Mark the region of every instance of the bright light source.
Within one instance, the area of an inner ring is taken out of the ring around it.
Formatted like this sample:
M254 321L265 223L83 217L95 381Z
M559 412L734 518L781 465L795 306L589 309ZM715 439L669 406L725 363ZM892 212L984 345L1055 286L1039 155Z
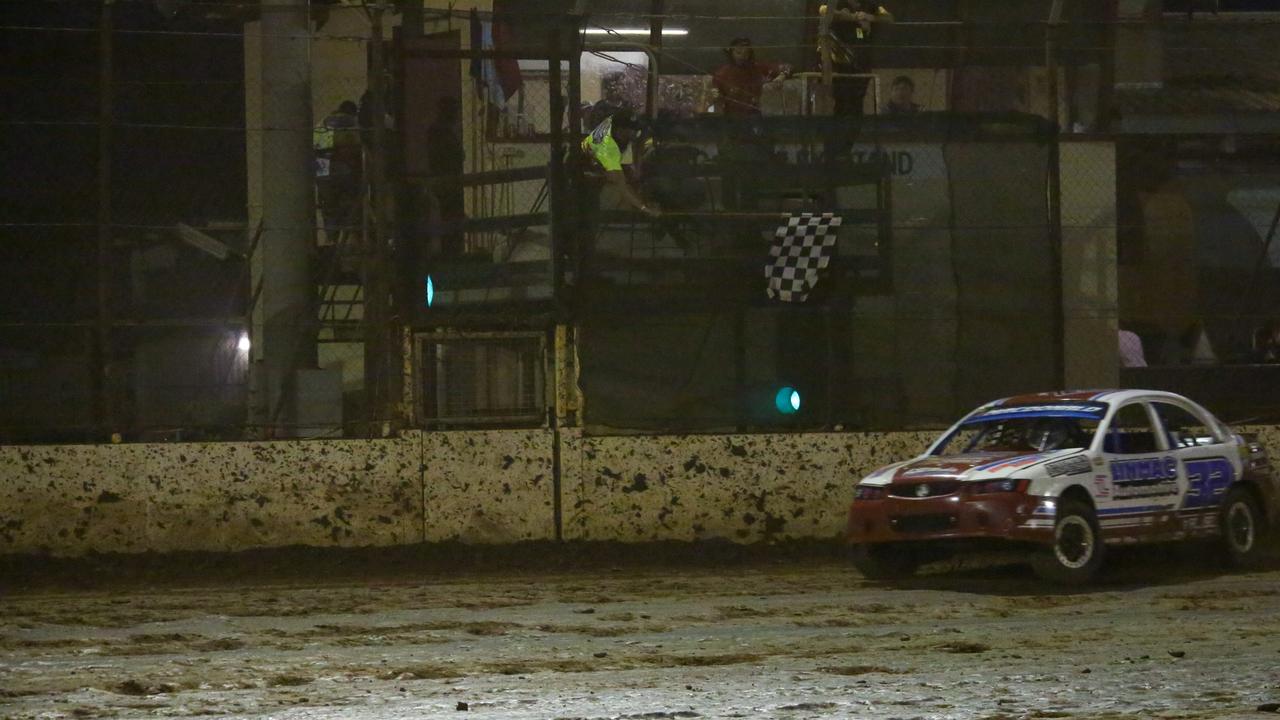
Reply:
M789 386L780 388L777 392L774 399L776 409L782 414L787 415L797 413L801 406L801 397L798 391Z
M251 348L251 340L248 334L246 333L241 335L237 343L237 347L240 352L248 353Z
M435 291L432 277L428 275L425 281L425 296L426 306L429 308L433 306Z
M593 27L583 30L584 34L589 35L610 35L633 36L646 36L650 35L650 30L643 28L614 28ZM678 28L662 28L662 36L687 36L690 32L686 29Z

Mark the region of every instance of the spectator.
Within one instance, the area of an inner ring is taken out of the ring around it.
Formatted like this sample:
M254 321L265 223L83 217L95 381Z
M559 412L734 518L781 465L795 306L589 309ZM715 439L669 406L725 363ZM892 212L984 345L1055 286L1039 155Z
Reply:
M872 70L871 49L878 27L894 20L893 15L884 7L871 0L837 0L832 19L832 34L836 42L832 53L833 71L838 74L869 74ZM834 114L838 116L859 116L863 114L866 92L871 81L871 77L836 77L833 81Z
M1130 330L1119 329L1119 351L1121 368L1147 367L1142 342L1139 336Z
M915 88L913 80L906 75L896 77L892 82L889 95L889 100L882 112L888 115L915 114L921 111L921 106L913 101Z
M316 156L315 168L317 192L317 204L321 213L327 240L336 242L340 233L358 226L361 194L363 161L356 104L346 99L313 130L313 144Z
M461 108L459 99L452 96L443 96L438 101L436 118L428 128L426 138L426 151L429 171L433 178L430 189L436 208L441 241L440 250L445 257L456 257L462 255L464 244L464 234L460 226L465 219L465 208L463 188L459 176L464 175L465 153L460 124Z
M624 164L630 155L639 130L639 122L630 110L623 109L617 111L598 125L582 141L574 157L577 205L579 209L578 244L579 274L587 272L594 252L603 191L607 187L616 191L623 203L655 218L661 215L657 207L648 205L633 187Z
M761 114L760 103L765 82L782 80L790 71L788 65L757 62L750 38L740 37L733 40L725 51L728 61L714 72L712 79L716 113L731 117L756 116Z
M628 156L640 125L630 110L620 110L604 120L581 142L581 149L586 165L583 169L589 175L603 179L606 184L615 188L625 203L638 210L654 216L660 214L658 210L647 205L637 191L633 189L624 168L624 156Z

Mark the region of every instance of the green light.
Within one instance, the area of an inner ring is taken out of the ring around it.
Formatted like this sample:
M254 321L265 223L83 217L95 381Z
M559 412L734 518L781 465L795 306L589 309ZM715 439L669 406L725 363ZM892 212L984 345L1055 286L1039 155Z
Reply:
M426 305L429 309L433 305L435 292L432 276L428 275L425 281L425 295Z
M801 406L801 397L799 392L793 388L788 386L784 386L777 391L774 399L776 408L781 414L788 415L798 412Z

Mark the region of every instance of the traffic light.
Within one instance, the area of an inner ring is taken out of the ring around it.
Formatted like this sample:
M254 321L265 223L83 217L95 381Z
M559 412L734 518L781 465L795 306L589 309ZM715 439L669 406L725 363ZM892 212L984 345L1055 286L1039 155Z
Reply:
M431 276L427 274L425 281L425 297L426 307L428 308L432 307L434 300L435 292L433 280Z

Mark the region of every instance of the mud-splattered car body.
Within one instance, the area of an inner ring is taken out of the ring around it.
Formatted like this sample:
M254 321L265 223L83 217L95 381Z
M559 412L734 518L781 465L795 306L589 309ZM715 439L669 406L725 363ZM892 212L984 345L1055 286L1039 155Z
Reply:
M1242 561L1255 556L1265 529L1280 523L1280 492L1263 449L1230 430L1202 407L1182 396L1158 391L1126 390L1045 393L1008 398L983 405L952 426L921 456L876 470L858 483L848 516L847 535L856 562L867 575L887 577L913 572L922 550L936 550L954 540L989 539L1030 544L1040 574L1065 582L1085 581L1098 570L1106 545L1222 536L1233 559Z

